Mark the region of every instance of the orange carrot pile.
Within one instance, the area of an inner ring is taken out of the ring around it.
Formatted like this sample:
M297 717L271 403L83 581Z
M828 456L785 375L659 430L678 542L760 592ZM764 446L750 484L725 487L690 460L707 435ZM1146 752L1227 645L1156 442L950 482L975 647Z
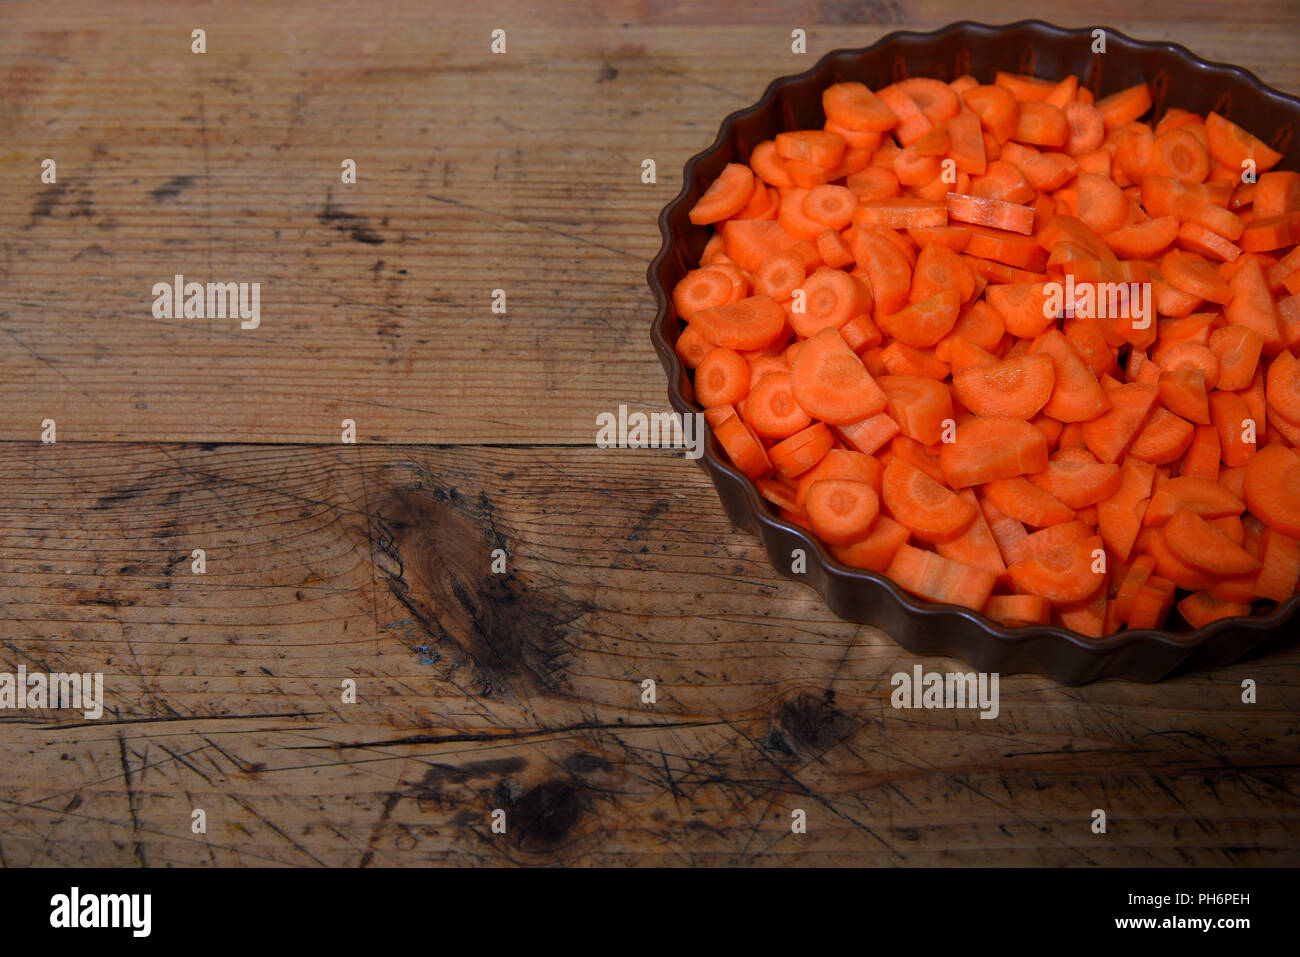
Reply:
M1053 623L1096 638L1127 628L1163 628L1174 609L1193 627L1252 612L1253 602L1288 600L1300 576L1300 172L1274 170L1282 155L1223 116L1168 109L1154 125L1143 120L1153 103L1146 83L1097 99L1072 75L1059 82L999 72L992 83L911 78L878 90L845 81L823 91L824 129L787 131L753 148L748 164L728 164L690 212L691 222L715 227L698 266L674 288L673 304L686 325L676 344L719 445L782 517L811 531L841 563L885 575L916 596L973 609L1007 626Z

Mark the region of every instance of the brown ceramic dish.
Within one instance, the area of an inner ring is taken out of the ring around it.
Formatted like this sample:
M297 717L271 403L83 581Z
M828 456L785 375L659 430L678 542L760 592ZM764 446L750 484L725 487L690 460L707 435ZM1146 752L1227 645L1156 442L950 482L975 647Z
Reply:
M988 83L998 69L1052 78L1075 72L1099 97L1145 80L1151 83L1156 117L1168 107L1220 112L1284 153L1281 168L1300 169L1300 139L1292 135L1300 121L1300 99L1277 92L1240 67L1203 61L1178 44L1136 41L1106 27L1106 53L1092 54L1093 29L1067 29L1029 19L1001 27L962 21L931 33L894 32L868 48L830 52L806 73L774 80L756 105L726 117L714 143L685 164L682 190L658 218L663 245L647 272L659 309L650 335L668 376L670 404L680 413L697 412L688 372L672 348L682 327L671 305L671 289L699 259L711 229L690 224L687 212L727 162L748 160L750 148L784 130L822 126L821 90L840 80L860 80L875 89L909 75L950 80L967 72ZM1058 627L1005 628L970 610L913 598L882 576L843 566L804 530L779 518L750 481L725 460L711 434L700 462L710 475L730 520L760 537L775 568L789 575L791 550L801 547L809 557L806 575L790 575L813 586L840 618L880 626L912 653L956 656L985 672L1036 672L1073 685L1108 676L1151 682L1179 669L1227 664L1268 641L1285 639L1300 604L1298 596L1281 605L1260 601L1253 617L1222 620L1193 632L1174 612L1170 630L1123 631L1103 639L1090 639Z

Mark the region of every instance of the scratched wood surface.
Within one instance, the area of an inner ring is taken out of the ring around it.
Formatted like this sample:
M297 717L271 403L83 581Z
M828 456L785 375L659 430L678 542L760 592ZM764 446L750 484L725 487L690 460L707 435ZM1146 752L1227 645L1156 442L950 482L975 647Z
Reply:
M973 15L995 23L1024 15L1023 5L827 1L728 9L715 4L225 4L5 4L0 17L0 671L104 671L107 712L96 722L67 711L0 711L0 864L13 865L800 864L1300 864L1300 651L1288 642L1240 664L1147 686L1111 681L1070 689L1033 676L1002 676L1000 715L892 709L889 676L914 666L955 671L958 661L911 658L881 632L835 620L810 590L775 576L754 540L729 526L703 473L671 452L594 449L594 415L618 407L663 408L664 383L645 336L652 309L643 270L657 247L656 212L677 191L682 161L711 141L721 117L829 49ZM1083 15L1051 2L1033 13L1071 26L1103 23L1246 65L1280 89L1300 90L1294 5L1191 2L1160 9L1100 0ZM241 331L233 321L153 319L151 285L178 272L196 281L262 281L262 327ZM359 446L337 443L343 417L357 420ZM506 27L508 54L492 57L487 35ZM793 28L808 30L808 56L788 52ZM57 420L58 444L36 442L43 418ZM338 182L343 157L358 161L358 183ZM56 158L58 183L39 183L39 162ZM192 29L207 30L207 54L189 53ZM644 157L657 159L658 183L640 183ZM1106 835L1088 828L1094 807L1110 815ZM507 290L507 315L489 311L494 288ZM489 573L494 548L508 553L508 573ZM1243 679L1258 682L1259 703L1241 703ZM793 809L808 813L808 833L790 833ZM642 679L657 681L657 703L641 703ZM494 808L506 810L508 833L491 833ZM205 549L207 574L191 573L193 549ZM207 833L191 832L192 810L206 811ZM356 704L340 701L344 680L357 682Z

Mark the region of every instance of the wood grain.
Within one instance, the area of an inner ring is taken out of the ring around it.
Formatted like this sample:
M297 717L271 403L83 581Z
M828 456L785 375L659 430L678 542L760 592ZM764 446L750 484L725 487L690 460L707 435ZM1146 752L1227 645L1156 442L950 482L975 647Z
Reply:
M1001 676L1001 715L891 708L894 672L967 670L959 661L912 658L881 632L836 620L809 589L777 577L754 539L730 527L705 476L675 453L594 449L595 414L617 408L663 409L665 382L649 344L645 265L658 247L656 213L677 191L683 161L710 143L724 114L754 101L773 76L805 69L824 51L969 16L1010 22L1027 11L1001 0L972 11L940 0L727 5L631 2L155 5L133 0L115 5L6 3L0 20L0 669L103 671L107 714L96 722L67 711L0 712L0 865L797 864L1300 864L1300 697L1293 640L1235 666L1146 686L1112 681L1068 689L1036 676ZM1070 26L1100 23L1250 67L1273 86L1300 91L1294 4L1193 2L1162 8L1100 0L1083 13L1052 1L1032 13ZM152 318L150 286L179 272L195 279L263 282L262 326ZM357 420L359 445L338 444L342 418ZM792 28L808 29L808 55L788 52ZM508 29L508 54L491 56L488 33ZM58 421L58 444L35 442L45 417ZM60 182L41 185L39 162L56 157ZM357 159L358 183L339 183L342 158ZM207 54L188 52L194 28L207 30ZM643 158L657 160L658 183L640 183ZM494 288L507 290L508 314L490 313ZM1091 833L1092 809L1108 811L1108 833ZM1240 702L1244 679L1258 682L1259 704ZM792 810L808 813L808 833L791 834ZM508 833L491 833L492 810L506 811ZM193 809L207 812L207 834L191 832ZM205 550L207 573L191 572L193 549ZM490 571L495 548L507 553L507 573ZM641 702L644 679L656 681L655 704Z
M0 841L6 863L400 864L418 862L1020 864L1156 863L1247 864L1294 862L1300 811L1295 785L1295 646L1241 664L1148 687L1119 681L1065 689L1042 677L1002 676L1000 716L891 708L890 677L916 663L880 631L834 620L808 588L774 578L759 545L729 528L702 473L666 451L284 447L63 444L39 449L6 444L0 470L6 495L0 553L6 609L0 635L6 658L33 671L104 671L107 714L90 723L68 713L5 714L0 766L15 768L0 799ZM521 824L506 837L490 833L492 808ZM1091 834L1088 815L1099 806L1111 815L1108 835ZM188 833L194 807L208 812L207 836ZM792 809L809 813L809 834L790 834ZM1259 683L1259 704L1240 703L1242 679ZM509 555L507 575L489 573L493 547ZM190 553L205 548L208 573L192 574ZM340 685L357 681L357 704L341 704ZM657 682L655 706L641 703L643 679ZM963 670L959 662L934 659L926 670Z

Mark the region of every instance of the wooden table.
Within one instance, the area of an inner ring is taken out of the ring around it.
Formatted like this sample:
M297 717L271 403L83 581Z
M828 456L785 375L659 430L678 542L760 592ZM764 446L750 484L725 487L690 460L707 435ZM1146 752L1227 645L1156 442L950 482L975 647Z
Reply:
M656 212L678 191L683 161L710 143L722 117L833 47L863 45L898 27L930 28L969 15L1004 23L1027 12L1021 3L993 0L976 10L940 1L727 4L426 2L312 4L9 3L0 12L0 601L0 670L104 672L107 712L95 722L69 711L0 711L0 861L7 865L794 864L1294 864L1300 861L1299 683L1294 643L1237 665L1148 686L1112 681L1068 689L1036 676L1003 676L1001 715L892 709L890 675L907 669L958 670L958 661L913 659L881 632L836 620L809 589L777 577L752 538L730 527L704 474L675 452L595 449L597 413L666 408L665 382L646 335L653 310L643 271L658 246ZM1179 40L1210 59L1243 63L1281 90L1300 91L1296 6L1290 2L1143 4L1099 0L1088 7L1050 1L1033 12L1069 25L1107 24L1144 38ZM152 286L178 273L193 281L261 282L261 322L154 317ZM789 51L794 28L807 30L807 55ZM1258 682L1258 704L1241 703L1245 678ZM491 53L491 30L506 29L507 52ZM42 159L56 160L57 182L41 183ZM1090 828L1095 808L1108 812L1106 834ZM57 443L40 442L44 419L54 419ZM356 184L341 182L343 160L356 161ZM806 811L807 833L791 833L794 810ZM342 442L342 419L355 421L357 443ZM641 182L645 158L656 160L657 182ZM656 681L656 703L641 702L645 678ZM506 834L492 832L493 809L505 811Z

